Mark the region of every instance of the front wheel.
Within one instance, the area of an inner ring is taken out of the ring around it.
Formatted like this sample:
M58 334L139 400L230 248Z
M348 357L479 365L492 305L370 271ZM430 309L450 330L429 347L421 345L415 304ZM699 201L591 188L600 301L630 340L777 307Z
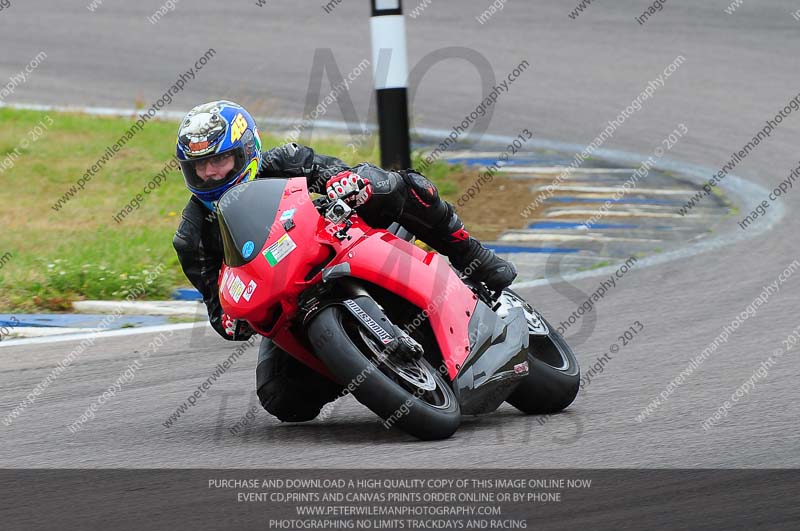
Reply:
M526 414L550 414L558 412L569 406L575 399L579 390L580 378L580 368L573 352L560 333L556 330L526 302L516 293L507 290L509 296L522 304L529 322L529 344L527 358L529 366L529 373L508 398L507 402ZM546 335L541 335L542 322L550 332Z
M450 384L424 358L413 362L405 362L392 355L385 356L376 341L349 313L334 305L323 310L310 322L309 333L316 354L326 365L336 380L353 394L356 399L383 419L385 428L395 426L422 440L433 440L449 438L458 428L461 421L460 406Z

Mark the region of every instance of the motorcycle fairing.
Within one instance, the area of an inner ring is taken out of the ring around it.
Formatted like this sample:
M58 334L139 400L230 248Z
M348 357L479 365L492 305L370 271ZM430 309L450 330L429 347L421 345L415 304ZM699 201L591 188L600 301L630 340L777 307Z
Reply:
M260 230L269 233L262 246L253 248L259 254L242 265L229 266L242 262L235 252L220 273L219 294L222 307L231 317L247 320L260 334L273 338L276 344L316 370L328 374L317 358L295 337L290 325L298 310L297 302L301 293L322 279L322 267L383 287L420 308L420 318L427 316L451 380L455 377L470 352L469 322L477 303L477 296L463 283L444 258L435 253L430 253L382 229L372 229L356 215L349 219L352 223L344 240L337 237L311 201L304 178L261 179L233 187L219 201L220 228L231 233L225 238L226 246L238 248L246 244L229 221L245 218L244 197L256 209L258 222L246 221L243 232ZM266 198L280 195L280 200L275 207ZM277 245L278 251L270 258L267 251ZM294 226L286 227L283 218L291 219ZM254 236L248 239L256 244L259 239ZM231 214L238 208L244 212Z
M498 408L514 390L521 379L528 374L527 354L529 343L528 326L524 311L519 307L509 309L505 318L499 318L484 302L479 302L470 324L471 352L457 376L454 387L461 406L462 413L473 415L492 412Z
M303 177L290 179L261 179L235 186L224 195L218 205L221 230L226 249L226 258L219 285L220 301L224 310L234 318L247 320L261 334L273 337L292 315L296 307L296 296L309 285L314 268L333 255L328 245L309 245L305 242L316 242L319 228L323 222L308 195ZM255 247L252 257L243 264L237 252L246 244L245 240L262 243ZM238 293L242 284L249 286L251 281L256 284L253 292L247 300ZM237 198L225 201L235 191L240 192ZM275 195L281 200L275 202ZM248 211L252 219L247 219Z
M451 268L445 259L435 253L428 253L416 246L385 231L369 229L354 246L331 262L331 267L346 262L349 266L349 276L378 285L409 301L420 309L420 318L427 316L441 353L451 381L455 378L463 362L470 353L469 334L469 320L477 305L477 298ZM340 275L347 274L341 268Z

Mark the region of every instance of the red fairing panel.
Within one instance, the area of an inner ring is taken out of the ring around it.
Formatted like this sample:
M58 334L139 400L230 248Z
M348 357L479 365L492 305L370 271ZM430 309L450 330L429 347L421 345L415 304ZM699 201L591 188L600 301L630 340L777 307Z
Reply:
M243 266L234 268L223 266L220 274L219 293L222 308L234 318L247 320L260 334L272 338L276 344L315 370L331 378L330 373L321 361L304 347L288 330L288 321L296 314L298 295L309 286L319 281L317 275L308 282L305 277L311 269L329 256L329 248L323 244L329 243L330 235L324 232L324 221L319 215L309 197L304 178L289 180L284 191L276 219L270 230L270 235L255 259ZM295 226L288 231L283 228L281 215L294 209L291 218ZM271 323L269 330L262 329L259 325ZM323 238L316 237L321 230ZM280 315L277 321L273 320L276 314Z
M451 379L455 378L461 365L469 353L470 344L468 327L478 299L469 288L462 282L444 259L436 253L428 253L416 246L382 231L371 231L342 257L341 262L349 262L352 276L377 284L409 301L420 308L420 315L429 314L429 319Z
M302 179L293 179L287 182L275 221L269 229L270 235L256 257L244 266L232 268L222 267L219 285L219 295L223 309L234 318L246 320L255 325L269 321L276 306L290 298L295 303L297 295L312 283L304 280L309 271L328 256L328 248L315 242L321 219L309 197ZM283 213L291 210L294 227L286 232L280 219Z

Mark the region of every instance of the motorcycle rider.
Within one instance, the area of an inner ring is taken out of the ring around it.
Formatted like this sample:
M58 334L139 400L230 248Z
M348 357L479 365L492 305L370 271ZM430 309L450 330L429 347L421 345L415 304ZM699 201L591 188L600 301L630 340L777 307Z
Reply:
M215 213L215 202L232 186L258 178L306 176L309 191L327 194L334 199L355 190L360 193L349 201L368 225L385 228L393 222L398 222L434 249L449 258L453 266L463 272L468 264L474 266L464 273L493 290L499 290L511 284L516 276L515 266L498 257L467 232L451 204L441 199L436 188L427 178L411 169L399 171L386 171L370 163L363 163L350 168L338 158L315 153L310 147L289 143L263 152L256 124L250 114L237 103L221 100L198 105L188 113L179 127L176 152L186 184L192 195L184 210L173 243L184 273L201 294L207 308L211 325L224 338L230 340L247 340L254 332L246 322L233 319L223 312L219 299L217 282L224 255L221 235ZM260 346L256 374L258 395L263 408L283 421L303 421L315 418L323 405L339 397L343 388L307 367L264 337Z

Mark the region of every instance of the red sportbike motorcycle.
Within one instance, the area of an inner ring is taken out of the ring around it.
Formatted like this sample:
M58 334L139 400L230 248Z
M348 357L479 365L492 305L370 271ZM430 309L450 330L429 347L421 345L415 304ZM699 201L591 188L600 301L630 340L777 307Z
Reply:
M218 215L226 254L218 285L222 307L230 316L248 321L253 328L306 365L342 385L389 426L395 426L421 439L442 439L451 436L459 427L462 414L475 415L493 412L505 401L526 413L541 414L558 412L573 402L579 387L579 365L564 339L529 304L509 289L493 295L482 285L461 278L441 255L425 251L389 230L369 227L344 201L310 197L305 178L277 179L258 179L232 188L218 201Z

